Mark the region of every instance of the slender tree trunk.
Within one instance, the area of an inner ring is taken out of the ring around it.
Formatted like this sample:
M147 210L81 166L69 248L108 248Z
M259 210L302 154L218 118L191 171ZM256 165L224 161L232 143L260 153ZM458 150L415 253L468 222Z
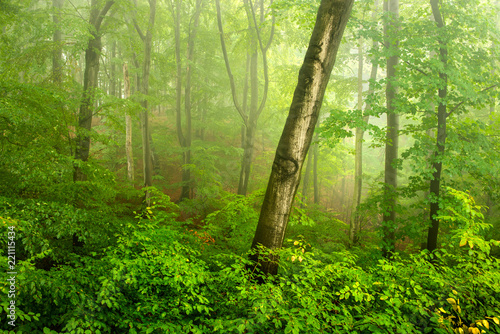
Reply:
M246 195L247 191L253 157L254 146L257 124L256 115L257 117L258 99L258 55L255 40L252 40L252 49L256 50L250 55L250 103L249 116L246 129L245 130L244 151L241 169L242 171L240 175L238 194L242 195Z
M243 114L248 115L248 95L249 85L248 85L250 69L250 55L247 51L245 76L244 81L242 103L242 108ZM246 124L244 123L241 127L241 148L244 149L246 140ZM241 168L239 181L238 188L238 195L243 187L244 179L243 175L245 171L244 168ZM244 164L242 158L242 167Z
M205 124L207 111L206 97L205 95L202 99L201 107L202 109L200 115L201 126L200 131L200 140L202 140L202 142L205 138L205 134L206 128Z
M129 181L134 181L134 164L133 159L132 136L132 126L131 117L128 113L125 115L126 131L126 139L125 146L126 150L127 166L127 177ZM130 80L128 71L128 67L125 62L123 65L124 89L124 99L130 98Z
M357 244L359 241L359 234L361 230L359 212L358 212L361 201L363 178L363 145L364 129L360 127L356 128L355 147L355 172L354 181L353 202L352 206L353 210L350 221L349 238L351 245ZM358 109L362 110L363 105L362 92L363 55L362 46L362 40L360 40L359 56L358 79ZM371 65L370 81L368 95L373 94L374 90L373 83L376 79L378 70L378 64L374 58ZM367 113L372 107L367 103L363 117L363 123L368 124L370 116ZM372 13L372 21L375 22L377 14L378 4L378 0L375 0L374 9ZM378 42L374 40L371 48L376 49L378 45Z
M102 10L99 10L97 0L92 0L90 14L89 22L92 28L89 30L90 37L85 54L85 67L83 89L83 95L79 110L78 123L78 132L76 140L77 143L75 153L75 159L84 162L88 160L90 148L90 134L92 123L94 99L95 91L98 86L99 60L99 55L102 47L101 42L101 37L100 28L103 20L109 10L115 1L107 1ZM74 181L85 181L87 178L82 169L80 163L75 163L73 177Z
M260 35L260 30L259 26L264 22L264 11L263 0L259 1L260 15L258 23L254 6L251 0L245 0L245 7L249 24L249 30L254 30L250 45L251 50L250 63L250 109L247 114L245 102L246 100L247 81L245 76L245 84L243 97L244 107L240 106L225 44L221 15L220 5L220 1L216 0L217 18L220 36L222 50L230 83L233 100L235 106L242 119L245 129L242 134L244 152L243 156L238 189L239 194L246 195L247 192L253 154L254 138L258 119L266 103L269 81L268 74L267 51L272 41L274 34L274 16L272 20L271 34L265 46ZM262 98L259 105L258 98L258 50L259 48L262 56L262 65L264 77L264 85L262 94Z
M58 85L61 83L62 77L62 67L63 63L62 58L62 34L60 28L61 12L63 4L62 0L53 0L53 8L54 12L53 17L53 21L55 28L53 35L54 48L52 60L52 68L53 82Z
M110 68L110 81L109 94L112 96L117 96L118 98L117 89L117 83L116 66L114 61L116 57L116 41L113 41L112 44L111 48L111 52L110 63L111 61Z
M193 59L194 47L194 42L196 37L202 0L197 0L195 11L193 18L194 25L189 35L187 49L186 69L185 102L184 111L185 115L186 127L183 131L182 120L181 100L182 98L182 65L180 53L180 40L181 0L176 0L175 10L172 3L172 12L174 17L175 27L175 50L177 69L176 96L176 124L178 140L183 150L183 159L182 186L180 200L182 200L190 197L191 179L190 170L188 166L191 162L192 121L191 112L191 76L192 74L191 63Z
M272 250L281 248L293 202L299 184L302 165L312 140L324 94L342 37L346 25L351 11L353 0L322 0L318 12L315 25L302 67L299 73L298 83L294 95L287 120L277 148L269 181L252 245L254 249L260 246ZM274 254L264 254L258 250L252 258L258 265L260 271L265 274L276 274L278 267L278 257Z
M155 20L156 8L156 0L149 0L150 9L148 26L144 40L144 60L142 70L141 93L143 94L144 98L141 103L143 109L142 124L143 157L144 177L144 186L148 187L152 185L152 165L150 133L148 102L147 97L149 93L149 81L151 61L152 37ZM149 198L148 194L146 194L146 200L150 199Z
M352 211L350 219L349 232L349 240L351 245L358 243L358 233L359 229L358 224L358 216L357 212L361 197L362 185L362 148L364 129L357 126L355 134L355 156L354 181ZM363 39L359 38L358 55L358 81L357 104L357 109L362 111L363 103L363 69L364 65L363 56Z
M396 78L396 68L399 61L397 54L387 58L387 81L386 90L387 112L387 128L385 154L385 176L383 225L383 232L384 238L382 248L383 255L388 258L395 249L396 205L397 207L397 167L395 166L398 156L399 124L399 114L395 107L395 102L397 89ZM393 51L397 50L399 42L395 37L399 15L399 0L386 0L384 4L385 10L390 16L384 26L384 31L386 48Z
M185 98L185 118L186 122L185 135L185 149L184 164L187 165L191 164L191 149L192 135L191 98L191 86L192 69L191 64L193 61L194 47L198 26L202 2L201 0L197 0L194 16L193 28L189 35L187 48L186 71ZM190 196L191 182L190 168L184 168L182 182L183 184L181 194L181 200Z
M439 229L439 220L437 219L439 208L441 175L442 169L442 160L445 150L446 137L447 107L446 101L447 97L447 85L448 77L444 70L443 72L439 72L440 85L438 91L439 98L437 119L438 123L437 129L436 148L433 161L433 177L430 183L430 215L431 225L428 231L427 248L430 252L436 249ZM434 19L438 29L444 28L444 22L440 12L438 0L431 0L430 2ZM439 59L442 64L443 69L447 68L448 51L446 43L439 36Z
M182 123L182 107L181 109L182 101L182 68L180 46L180 22L181 2L180 0L176 0L175 5L175 9L172 3L172 13L174 20L175 47L176 69L176 130L179 143L183 149L186 145L186 140L183 132ZM184 192L185 187L182 187L180 199L181 200L189 196L189 192ZM186 159L185 152L183 154L183 166ZM182 176L184 181L185 174L184 173L184 165L183 170Z

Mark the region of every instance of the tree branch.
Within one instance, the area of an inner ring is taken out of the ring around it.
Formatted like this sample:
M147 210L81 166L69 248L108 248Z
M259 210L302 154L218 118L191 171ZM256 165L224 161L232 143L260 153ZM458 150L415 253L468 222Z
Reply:
M263 97L258 109L257 113L257 117L260 115L265 105L267 98L268 89L269 83L268 71L267 56L267 50L272 40L274 32L274 15L273 18L273 22L271 34L268 43L265 48L263 45L262 40L259 29L257 23L254 9L253 5L252 0L249 0L253 19L257 37L261 51L263 60L264 80L265 80L264 84L264 88Z
M145 38L145 36L142 32L140 28L137 23L136 19L134 17L133 22L133 24L142 41L144 42Z
M224 39L224 35L221 16L220 5L220 0L216 0L217 18L220 37L223 54L227 72L229 77L232 95L234 104L243 121L245 126L247 126L247 121L248 117L242 109L238 101L236 93L236 89L235 85L234 80L230 66L226 47Z
M459 103L450 110L446 115L447 118L449 116L462 105L469 100L467 100L467 99ZM485 88L478 92L478 94L482 93L493 88L497 87L500 84L496 84Z
M104 7L101 11L97 17L96 21L94 25L96 31L99 31L103 20L109 10L114 3L114 0L107 1Z

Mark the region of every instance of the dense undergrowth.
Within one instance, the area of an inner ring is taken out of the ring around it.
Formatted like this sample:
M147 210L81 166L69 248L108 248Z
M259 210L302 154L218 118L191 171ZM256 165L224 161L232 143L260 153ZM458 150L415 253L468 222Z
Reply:
M256 210L262 197L261 191L247 197L228 195L220 200L217 208L200 222L179 220L179 207L166 196L153 188L150 206L133 206L130 202L119 205L94 202L84 196L70 201L31 199L11 196L0 198L0 252L3 264L7 263L7 234L14 226L16 247L16 268L15 329L6 321L10 306L7 297L10 281L1 280L1 330L9 333L500 333L500 261L490 255L490 248L498 242L484 240L481 231L488 227L482 221L480 212L471 199L459 192L453 193L459 204L443 213L442 219L460 222L440 249L431 255L427 251L397 254L390 260L382 259L376 246L346 250L336 222L322 214L297 209L293 216L286 246L280 252L280 273L275 277L261 277L248 259L248 252L258 216ZM139 192L124 196L140 198Z

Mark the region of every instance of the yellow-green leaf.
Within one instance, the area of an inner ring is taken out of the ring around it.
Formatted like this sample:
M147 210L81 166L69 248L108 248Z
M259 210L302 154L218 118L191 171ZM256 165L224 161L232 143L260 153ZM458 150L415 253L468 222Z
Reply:
M452 304L453 305L457 304L456 303L455 299L451 298L447 298L448 303Z

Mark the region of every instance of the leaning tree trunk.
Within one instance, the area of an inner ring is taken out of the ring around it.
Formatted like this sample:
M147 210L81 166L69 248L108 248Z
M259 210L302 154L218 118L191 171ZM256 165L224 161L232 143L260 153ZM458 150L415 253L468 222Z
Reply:
M90 37L85 54L85 65L83 95L79 110L78 123L78 132L76 142L75 159L84 162L88 160L90 148L90 133L92 124L93 110L95 91L98 86L99 60L99 55L102 47L101 40L101 34L100 30L102 22L108 11L114 3L114 0L106 2L102 10L99 10L97 0L92 0L90 14L89 23L91 27L89 32ZM74 167L74 173L73 177L74 181L85 181L87 178L82 169L81 164L77 162Z
M395 248L395 234L397 195L397 181L398 171L395 165L398 157L399 121L399 114L395 107L395 103L397 87L396 82L396 70L399 60L398 55L393 55L387 58L387 77L386 92L387 114L387 126L385 154L385 177L383 206L383 220L382 227L384 239L382 246L382 250L384 257L389 257ZM399 0L387 0L384 4L385 10L390 16L384 26L384 35L386 47L394 52L398 47L399 41L394 37L397 27L397 22L399 15Z
M446 72L439 72L440 84L438 91L439 100L437 117L438 119L436 147L432 166L434 171L432 179L430 183L430 215L431 225L428 231L427 248L430 252L436 249L439 229L439 219L437 218L439 207L440 186L442 166L442 158L445 152L446 132L447 110L446 102L447 96L447 84L448 78ZM444 27L444 22L439 9L438 0L430 0L432 11L438 29ZM442 64L442 68L446 70L448 54L446 43L439 37L439 59Z
M318 169L319 151L318 142L317 144L318 138L318 132L316 132L316 142L313 147L313 152L312 152L314 156L313 161L313 179L314 199L314 204L319 204L320 200L320 196L318 180Z
M271 251L281 247L293 202L300 180L301 169L312 139L325 91L342 37L346 25L352 8L353 0L322 0L318 12L315 25L304 61L299 74L298 82L284 129L277 148L273 165L252 246L253 250L261 246ZM259 270L265 274L276 274L278 267L278 257L274 254L263 254L262 249L258 249L252 258L257 264Z
M309 152L307 156L307 160L303 183L302 192L302 200L301 198L302 203L302 207L304 207L307 199L307 193L309 186L309 180L311 172L312 166L312 152Z

